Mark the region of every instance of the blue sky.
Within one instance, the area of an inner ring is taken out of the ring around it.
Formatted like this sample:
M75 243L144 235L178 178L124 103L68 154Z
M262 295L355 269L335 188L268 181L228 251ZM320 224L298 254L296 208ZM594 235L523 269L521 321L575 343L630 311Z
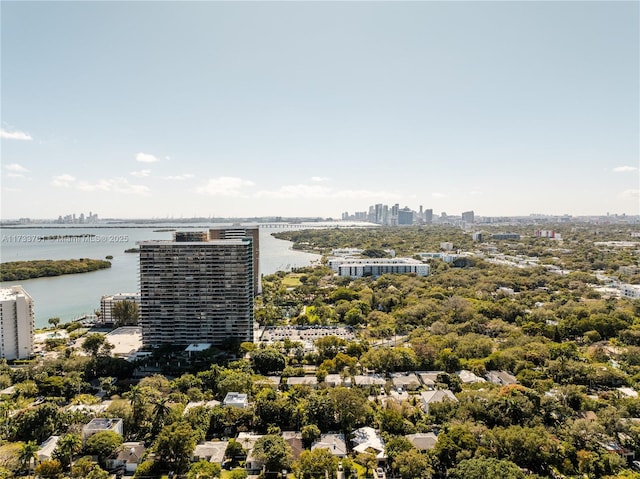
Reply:
M259 216L267 215L339 217L343 211L360 211L377 202L457 214L471 208L479 215L639 213L639 75L640 15L638 2L482 2L1 2L2 218L47 218L92 210L102 217Z

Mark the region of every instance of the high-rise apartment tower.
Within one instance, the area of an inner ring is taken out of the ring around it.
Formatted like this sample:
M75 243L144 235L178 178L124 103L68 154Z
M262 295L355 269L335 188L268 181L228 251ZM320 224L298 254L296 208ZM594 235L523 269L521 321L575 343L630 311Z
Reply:
M186 345L197 343L210 343L218 346L230 340L253 341L254 247L252 238L220 239L210 240L207 232L175 233L173 241L140 241L140 274L141 302L140 307L143 342L144 346L158 346L163 344Z
M254 295L261 294L261 284L260 269L259 265L260 261L260 256L259 227L248 227L240 225L229 226L217 227L209 229L209 239L211 240L222 239L220 240L228 239L249 238L252 242L254 267L253 276Z
M18 359L28 359L33 353L34 327L34 319L33 300L21 286L15 286L8 288L0 288L0 358L4 358L9 360Z

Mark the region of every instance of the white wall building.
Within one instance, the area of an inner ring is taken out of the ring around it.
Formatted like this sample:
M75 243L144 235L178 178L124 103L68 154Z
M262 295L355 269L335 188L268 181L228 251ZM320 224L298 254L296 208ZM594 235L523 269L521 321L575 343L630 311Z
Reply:
M9 288L0 288L0 358L5 358L9 360L18 359L27 359L33 354L34 326L34 317L33 300L25 291L21 286L13 286Z
M619 286L619 290L622 297L633 299L640 299L640 285L621 283Z
M385 274L401 274L414 273L420 276L428 276L430 271L430 266L418 260L410 258L381 258L379 259L371 259L349 260L343 263L335 263L330 260L330 265L332 269L337 268L337 273L343 277L354 277L371 276L376 277Z
M119 293L112 295L101 296L101 316L100 321L104 323L114 323L115 321L112 311L114 304L123 301L131 301L140 306L140 293Z

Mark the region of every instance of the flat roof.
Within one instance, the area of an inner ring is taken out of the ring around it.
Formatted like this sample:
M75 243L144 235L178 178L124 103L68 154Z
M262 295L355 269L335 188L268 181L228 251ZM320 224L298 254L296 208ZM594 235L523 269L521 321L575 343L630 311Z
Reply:
M124 356L129 355L136 352L142 348L142 328L139 326L123 326L112 331L106 334L106 339L113 347L112 354Z

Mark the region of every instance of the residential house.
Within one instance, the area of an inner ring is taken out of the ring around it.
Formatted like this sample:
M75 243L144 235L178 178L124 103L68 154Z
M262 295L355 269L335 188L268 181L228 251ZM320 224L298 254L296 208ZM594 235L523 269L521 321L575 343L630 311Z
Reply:
M516 377L505 371L488 371L486 374L486 379L490 382L497 385L509 385L518 383Z
M419 371L415 373L427 390L435 390L438 382L438 376L444 373L444 371Z
M427 433L418 433L406 435L405 438L409 440L418 451L425 452L431 449L436 445L437 441L437 437L432 431Z
M200 461L202 460L214 463L221 464L224 460L225 454L229 441L205 441L205 442L198 444L194 450L192 456L192 461Z
M287 378L287 384L290 386L308 386L316 388L318 383L316 376L303 376L301 377L291 377Z
M52 455L57 445L60 436L51 436L45 440L39 447L40 447L37 453L38 461L40 462L52 459Z
M344 435L340 433L330 433L326 434L322 434L319 440L313 443L310 450L319 449L326 449L330 451L332 455L342 458L346 456L348 452Z
M252 452L255 444L263 435L246 432L240 432L235 440L239 442L247 453L245 467L250 474L259 474L261 471L264 464L253 456Z
M432 404L447 401L459 402L451 390L445 389L447 390L437 390L422 392L421 397L425 413L429 414L429 406Z
M94 418L82 428L82 438L84 443L85 441L94 434L103 431L113 431L123 437L123 420L119 418Z
M207 409L211 409L221 404L220 401L212 400L208 401L192 401L188 402L184 409L183 414L184 415L191 409L197 407L203 407Z
M343 383L342 376L339 374L327 374L324 380L324 381L328 386L332 387L341 386Z
M419 377L414 373L395 373L391 375L391 379L394 386L399 389L410 391L416 390L420 387L421 383Z
M109 470L121 469L127 475L132 475L136 470L138 466L141 462L146 450L144 442L124 442L106 461L106 465Z
M353 378L355 385L359 387L366 387L374 385L379 386L386 386L386 380L378 375L355 375Z
M363 453L367 452L375 455L379 463L385 461L387 457L385 451L384 441L374 428L370 427L362 427L352 432L352 441L354 445L353 450L359 453Z
M460 379L462 383L467 384L482 382L486 382L486 380L485 379L478 376L472 372L467 370L462 370L457 372L457 374Z
M304 449L302 438L302 433L295 431L283 431L282 436L285 441L291 448L294 460L297 460Z

